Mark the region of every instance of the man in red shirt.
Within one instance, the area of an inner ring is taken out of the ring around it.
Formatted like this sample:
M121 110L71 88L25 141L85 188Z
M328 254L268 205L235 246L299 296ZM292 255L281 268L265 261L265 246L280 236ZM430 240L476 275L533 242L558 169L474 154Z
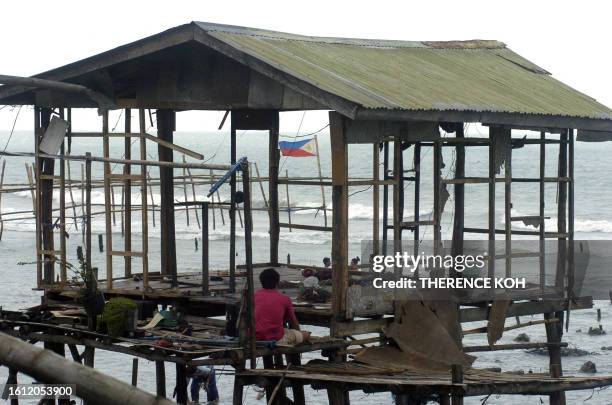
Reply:
M310 336L310 332L304 332L300 331L300 326L295 314L293 306L289 297L279 292L277 288L280 281L280 276L278 272L272 268L268 268L261 272L259 277L263 288L257 291L254 296L255 304L256 338L259 340L277 341L278 345L296 345L308 340Z

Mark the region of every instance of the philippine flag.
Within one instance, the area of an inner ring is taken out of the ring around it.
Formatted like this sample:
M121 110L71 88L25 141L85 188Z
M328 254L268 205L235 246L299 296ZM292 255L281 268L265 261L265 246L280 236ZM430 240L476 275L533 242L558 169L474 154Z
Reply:
M314 138L307 139L298 141L279 141L279 147L281 150L283 156L302 157L307 157L316 156L314 148Z

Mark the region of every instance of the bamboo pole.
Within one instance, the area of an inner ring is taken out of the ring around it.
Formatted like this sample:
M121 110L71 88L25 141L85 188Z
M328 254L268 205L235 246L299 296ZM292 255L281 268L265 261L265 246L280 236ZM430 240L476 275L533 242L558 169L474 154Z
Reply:
M154 228L156 227L156 223L155 206L155 202L153 194L153 190L152 187L148 187L149 189L150 196L151 200L152 214L152 224ZM150 172L151 171L147 171L146 177L147 176L149 183L151 179ZM142 149L142 145L141 143L141 147ZM147 179L145 179L146 183Z
M288 184L285 184L286 193L287 209L289 232L292 232L292 228L291 225L292 221L291 214L290 197L289 192L289 188ZM286 171L286 176L287 180L289 178L288 171L287 169Z
M257 177L258 182L264 203L264 207L269 208L268 202L265 194L265 190L264 190L262 178L261 178L257 163L253 161L253 166L254 166Z
M109 404L113 403L129 405L171 405L173 402L157 397L130 385L72 361L66 359L48 350L42 349L5 334L0 334L0 363L15 369L32 377L38 381L50 384L74 384L77 396L86 400L88 404Z
M188 201L187 192L186 171L186 169L184 166L182 170L183 175L182 184L184 199L185 203L186 202ZM189 206L188 203L185 207L186 219L186 223L188 228L190 225L190 221ZM184 154L182 158L183 163L186 163L186 159ZM194 210L197 212L197 209Z
M314 136L316 151L316 157L318 173L320 181L323 182L322 169L321 170L320 152L317 134ZM326 203L325 190L323 184L321 184L322 207L324 215L324 226L326 227L328 226L327 207Z
M66 167L67 172L68 182L67 181L68 187L69 195L72 207L74 224L75 226L75 230L79 231L78 230L78 222L77 217L76 206L74 201L73 188L71 177L71 166L70 161L68 161Z
M37 199L36 198L35 192L37 188L34 184L32 170L28 163L25 163L25 167L28 180L30 187L31 201L32 199L33 208L32 212L36 215L37 208L36 203Z
M194 179L192 175L190 168L186 168L189 179L191 185L192 193L192 197L195 202L197 199L196 189L195 186ZM196 208L194 211L199 230L200 229L202 228L198 211Z

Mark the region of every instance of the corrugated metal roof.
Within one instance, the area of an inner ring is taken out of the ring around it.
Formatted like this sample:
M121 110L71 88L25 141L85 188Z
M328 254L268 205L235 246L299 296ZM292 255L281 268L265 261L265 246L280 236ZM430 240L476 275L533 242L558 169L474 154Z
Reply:
M232 47L316 87L368 109L427 110L519 113L612 120L612 110L555 79L546 71L507 48L502 42L484 40L432 42L309 37L263 30L196 22L197 26L213 37Z

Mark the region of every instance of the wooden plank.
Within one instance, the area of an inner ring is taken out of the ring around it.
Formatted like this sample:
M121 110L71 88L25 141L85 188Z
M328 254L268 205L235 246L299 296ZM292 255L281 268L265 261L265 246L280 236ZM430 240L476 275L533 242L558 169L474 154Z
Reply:
M314 138L316 155L318 174L322 183L323 179L321 166L319 145L317 136L315 133ZM321 188L322 208L324 216L324 224L326 228L328 226L328 222L327 207L326 200L325 189L321 183Z
M146 139L154 142L166 148L183 154L191 157L198 160L204 160L204 155L191 150L180 146L173 143L146 133L145 135Z

